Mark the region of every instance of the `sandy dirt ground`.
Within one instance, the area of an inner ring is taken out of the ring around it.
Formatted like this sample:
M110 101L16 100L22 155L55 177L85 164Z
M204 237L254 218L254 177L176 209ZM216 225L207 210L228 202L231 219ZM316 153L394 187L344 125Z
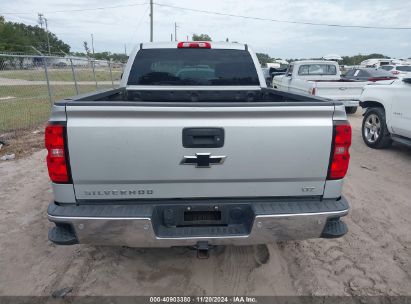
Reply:
M350 232L342 239L326 240L291 241L257 247L225 247L212 252L209 260L197 260L195 252L185 248L161 249L138 249L79 245L66 247L56 246L47 240L48 229L52 225L47 221L46 208L52 196L44 163L45 151L41 150L18 160L0 163L0 295L49 295L54 291L67 287L72 288L71 295L332 295L411 295L411 149L398 145L386 150L371 150L363 144L360 134L361 114L349 117L354 129L350 171L344 187L344 192L351 205L351 212L345 219ZM256 262L264 259L264 249L268 249L269 259L263 264Z

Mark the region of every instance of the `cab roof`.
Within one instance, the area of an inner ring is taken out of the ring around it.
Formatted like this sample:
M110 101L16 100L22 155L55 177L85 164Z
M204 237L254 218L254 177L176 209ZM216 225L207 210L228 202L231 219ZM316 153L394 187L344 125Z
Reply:
M211 44L211 48L214 49L228 49L243 50L247 50L248 48L246 44L239 43L221 42L220 42L206 41ZM141 43L140 45L140 49L149 49L170 48L177 48L179 41L171 41L169 42L151 42ZM202 42L200 41L181 41L184 42Z
M299 61L295 61L292 63L297 64L332 64L334 65L339 63L331 60L301 60Z

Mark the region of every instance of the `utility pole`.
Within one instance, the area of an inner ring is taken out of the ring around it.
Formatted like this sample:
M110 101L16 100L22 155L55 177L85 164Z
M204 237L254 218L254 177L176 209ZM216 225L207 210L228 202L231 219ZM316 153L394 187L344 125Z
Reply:
M93 58L94 56L94 37L92 33L91 35L92 48Z
M46 19L42 13L38 13L38 22L41 28L43 29L43 24L45 24L46 31L46 35L48 47L48 51L49 55L51 55L50 44L49 37L48 26L48 22L47 17Z
M150 42L153 42L153 0L150 0Z
M44 17L45 22L46 32L48 47L49 56L50 55L51 55L50 43L49 38L48 24L48 20L45 18Z
M176 42L177 40L177 29L178 27L176 22L175 21L175 26L174 33L175 31L174 36Z
M41 28L43 28L43 14L39 13L38 14L38 22Z
M127 51L126 44L124 44L124 54L127 55Z
M173 41L173 34L171 32L171 41Z

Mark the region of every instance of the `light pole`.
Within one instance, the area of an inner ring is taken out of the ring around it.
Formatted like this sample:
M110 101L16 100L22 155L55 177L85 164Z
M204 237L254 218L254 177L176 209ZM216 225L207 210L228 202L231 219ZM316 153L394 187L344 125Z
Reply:
M92 33L91 35L92 48L93 58L94 56L94 37Z
M51 55L51 51L49 37L48 26L48 22L47 17L46 19L42 13L38 13L38 17L40 26L43 30L43 22L44 22L46 30L46 34L48 47L48 51L49 55Z
M174 28L174 33L175 31L174 35L175 41L179 40L177 38L177 30L178 26L176 22L175 21Z
M49 37L48 26L48 22L47 18L44 18L45 22L46 29L46 33L48 46L48 52L50 56L51 54L50 44Z
M153 42L153 0L150 0L150 42Z

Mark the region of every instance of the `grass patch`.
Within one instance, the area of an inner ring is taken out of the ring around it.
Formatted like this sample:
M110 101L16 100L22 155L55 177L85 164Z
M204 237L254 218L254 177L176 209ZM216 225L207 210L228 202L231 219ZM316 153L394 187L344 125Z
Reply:
M32 81L46 81L44 68L37 68L39 69L27 70L6 70L0 71L0 78L17 79ZM73 77L72 72L70 67L62 69L55 69L49 68L48 71L50 81L69 81L73 82ZM77 81L94 81L93 72L91 68L75 68L75 75ZM111 81L110 73L108 68L104 69L99 68L95 70L96 76L97 81ZM122 70L117 68L112 70L113 80L116 81L120 80Z
M14 98L10 99L0 100L0 134L18 130L23 130L35 127L42 123L46 122L50 114L51 107L48 95L47 86L41 86L37 85L25 86L20 85L18 86L0 86L0 98L9 96ZM64 85L52 86L52 93L55 99L58 100L72 96L76 96L76 92L74 86ZM95 86L89 85L83 85L78 87L82 93L91 92L96 90Z

